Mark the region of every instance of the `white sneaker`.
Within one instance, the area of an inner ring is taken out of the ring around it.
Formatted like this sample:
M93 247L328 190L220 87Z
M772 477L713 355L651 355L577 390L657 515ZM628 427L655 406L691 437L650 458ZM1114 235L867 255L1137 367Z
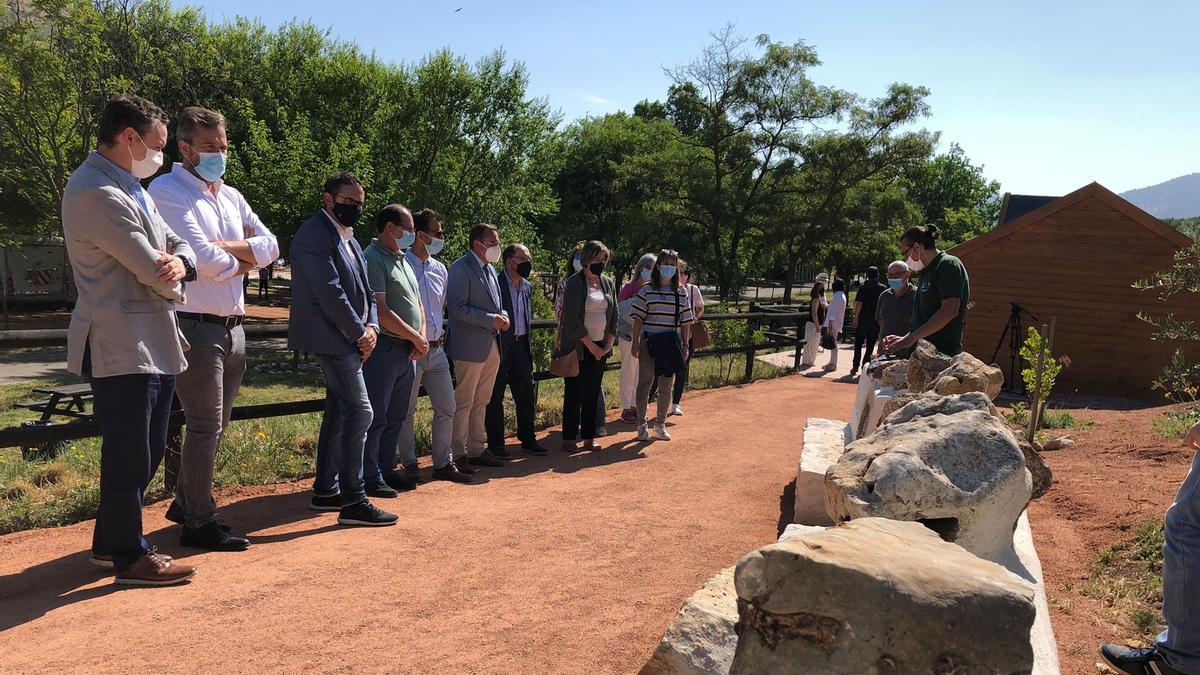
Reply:
M638 441L650 441L650 436L646 424L641 424L638 428Z
M678 404L674 404L671 415L676 416L682 416L683 412L681 406Z
M667 431L664 425L655 425L653 433L653 437L658 440L670 441L671 437Z

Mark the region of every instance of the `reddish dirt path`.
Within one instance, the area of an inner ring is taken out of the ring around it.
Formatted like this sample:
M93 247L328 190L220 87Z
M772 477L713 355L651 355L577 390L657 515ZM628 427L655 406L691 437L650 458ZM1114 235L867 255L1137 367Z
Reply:
M1126 620L1098 599L1084 595L1081 590L1092 575L1092 567L1101 553L1115 543L1129 538L1131 528L1149 519L1162 519L1186 473L1193 455L1176 440L1159 438L1152 433L1152 422L1169 409L1163 407L1129 411L1095 410L1072 411L1076 417L1094 422L1091 428L1069 432L1079 442L1069 449L1044 453L1044 459L1054 472L1054 485L1048 493L1029 508L1034 541L1041 560L1063 674L1096 672L1097 648L1103 642L1123 642L1136 640Z
M201 569L192 583L178 588L119 590L86 563L92 523L0 537L0 671L214 671L623 673L636 672L649 657L680 604L710 576L756 546L775 540L783 491L794 478L804 423L808 416L843 418L852 406L852 385L798 376L686 396L672 443L638 444L626 427L600 453L565 456L550 435L551 457L519 460L476 487L430 483L385 505L403 515L397 528L349 529L336 527L333 515L308 511L306 485L280 485L222 493L222 515L239 529L248 529L255 546L241 554L203 554L177 546L177 530L164 521L165 502L148 507L146 520L153 544Z

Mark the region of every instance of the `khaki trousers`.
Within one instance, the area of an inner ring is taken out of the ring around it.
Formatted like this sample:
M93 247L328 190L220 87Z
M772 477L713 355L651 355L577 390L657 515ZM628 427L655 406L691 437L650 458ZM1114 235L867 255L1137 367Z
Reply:
M484 362L454 361L454 370L457 381L455 392L455 409L451 447L454 458L468 457L478 457L484 453L486 438L485 420L487 406L490 401L500 362L499 346L493 339L491 352Z

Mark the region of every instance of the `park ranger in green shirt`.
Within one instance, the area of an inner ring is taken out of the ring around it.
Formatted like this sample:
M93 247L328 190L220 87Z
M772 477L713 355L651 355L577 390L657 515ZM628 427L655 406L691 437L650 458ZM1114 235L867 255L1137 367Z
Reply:
M941 353L953 356L962 352L963 325L969 299L969 279L966 269L958 258L936 248L938 228L932 225L909 228L901 238L901 249L911 271L920 271L920 280L915 293L912 318L908 334L904 336L891 336L884 339L884 348L889 353L905 353L923 339L929 340Z

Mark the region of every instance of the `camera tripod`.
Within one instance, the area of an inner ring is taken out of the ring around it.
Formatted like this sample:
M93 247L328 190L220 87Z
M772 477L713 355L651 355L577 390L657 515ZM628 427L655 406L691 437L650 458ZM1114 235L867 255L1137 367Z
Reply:
M1015 384L1018 378L1020 361L1020 347L1023 340L1021 328L1021 316L1023 312L1036 324L1038 318L1018 303L1012 302L1007 324L999 339L989 362L996 363L996 359L1004 343L1006 337L1009 337L1010 353L1010 364L1009 377L1010 389L1015 389ZM1021 379L1021 393L1026 394L1023 378Z

